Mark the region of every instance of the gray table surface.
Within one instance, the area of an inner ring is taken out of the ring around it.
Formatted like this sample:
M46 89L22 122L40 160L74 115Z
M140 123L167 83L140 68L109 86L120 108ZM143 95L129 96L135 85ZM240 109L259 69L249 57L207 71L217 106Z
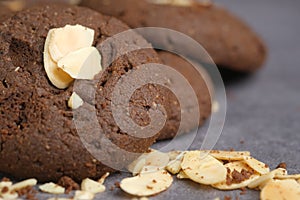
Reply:
M252 155L268 164L273 168L279 163L283 161L287 163L288 169L291 173L295 173L300 172L300 168L299 164L300 158L300 66L300 1L294 0L278 1L280 0L253 0L249 1L233 0L216 0L217 3L223 4L250 24L262 37L268 46L269 54L268 59L263 69L253 75L226 82L226 89L228 104L226 122L221 136L214 149L228 149L233 148L237 150L247 150L251 151ZM250 200L259 199L259 192L248 190L245 195L240 195L240 191L230 191L228 192L220 191L188 181L179 181L174 178L174 182L171 188L164 192L149 199L192 199L213 199L217 197L223 199L225 195L233 197L234 200L237 195L242 200ZM106 190L104 193L97 195L96 199L132 199L133 197L125 194L119 188L112 191ZM108 188L129 174L122 173L110 176L105 184ZM202 136L198 135L191 148L195 149L199 147L199 141L202 141ZM38 199L45 199L50 196L43 194L38 194ZM244 144L239 143L243 140Z

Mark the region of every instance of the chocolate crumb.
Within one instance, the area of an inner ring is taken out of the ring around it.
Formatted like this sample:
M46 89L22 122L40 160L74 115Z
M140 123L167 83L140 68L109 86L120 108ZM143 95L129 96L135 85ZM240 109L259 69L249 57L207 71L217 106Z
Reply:
M108 189L111 191L115 190L114 189L114 186L112 186Z
M245 187L239 189L242 191L240 193L240 195L245 195L247 191Z
M229 196L224 196L224 200L231 200L233 198Z
M37 192L32 186L28 186L26 187L16 191L20 197L23 196L23 199L30 200L38 200L35 196Z
M80 189L79 184L77 184L74 180L67 176L64 176L60 178L57 184L65 188L66 189L65 192L67 195L70 191L74 190L78 190Z
M283 163L279 163L277 167L276 168L276 169L279 168L287 169L287 166L285 162L281 162Z
M115 187L120 188L120 182L116 182L114 183Z

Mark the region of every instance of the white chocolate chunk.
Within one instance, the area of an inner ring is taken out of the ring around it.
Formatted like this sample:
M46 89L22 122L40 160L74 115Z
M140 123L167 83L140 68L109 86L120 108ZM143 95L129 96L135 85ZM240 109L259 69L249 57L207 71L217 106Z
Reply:
M50 54L53 61L57 62L62 58L69 53L80 49L83 48L92 46L92 45L94 38L94 30L80 25L66 25L65 27L52 29L52 33L53 32L50 36L49 49Z
M181 164L181 168L190 179L196 182L207 185L218 183L224 181L226 178L227 171L226 170L222 163L213 157L209 155L205 155L200 152L201 151L189 151L191 152L186 152L183 158L183 160Z
M264 163L255 159L255 158L249 156L245 156L244 159L248 166L249 166L254 170L260 174L266 174L270 172L270 170L268 166Z
M24 188L32 186L35 186L37 184L37 180L32 178L33 179L28 179L14 184L10 187L10 191L17 191Z
M93 200L94 198L94 194L90 192L86 191L77 190L75 193L75 195L73 199L74 200Z
M97 75L102 69L101 62L101 56L98 50L94 47L86 47L69 53L59 60L57 64L60 69L61 69L75 79L83 79L92 80L96 74Z
M65 188L58 185L54 183L50 182L51 183L46 183L42 185L39 186L39 189L43 192L49 193L52 194L64 194L65 192Z
M105 191L105 186L98 182L90 179L88 178L87 178L83 180L81 184L81 188L84 192L85 191L95 194L100 193Z
M68 101L68 106L73 109L76 109L83 105L83 101L79 95L75 92L74 91Z
M167 189L172 185L173 179L171 175L167 172L167 171L164 170L156 172L141 174L139 175L134 177L128 178L123 179L120 184L121 189L127 193L132 195L141 196L149 196L157 194Z
M212 185L212 187L222 190L232 190L241 188L245 187L252 182L258 178L259 178L259 175L257 174L253 174L247 179L246 179L239 183L235 183L227 184L226 180L222 182L215 184ZM235 162L231 162L224 165L226 168L230 170L230 174L227 174L227 176L231 177L231 173L235 170L240 173L243 169L249 171L254 171L243 161L233 161Z
M288 179L284 180L279 180L269 181L266 185L262 190L260 196L261 200L295 200L300 199L300 185L295 180L291 179Z
M71 77L61 69L57 67L57 64L52 59L49 52L49 48L50 38L53 33L53 30L50 30L48 33L45 43L44 48L44 55L43 53L44 59L44 68L49 79L51 83L55 86L60 89L64 89L68 87L73 81L73 78Z
M250 156L250 152L248 151L225 151L213 150L209 151L205 150L206 151L200 151L204 153L208 153L212 156L219 160L233 161L242 160L244 159L244 156Z

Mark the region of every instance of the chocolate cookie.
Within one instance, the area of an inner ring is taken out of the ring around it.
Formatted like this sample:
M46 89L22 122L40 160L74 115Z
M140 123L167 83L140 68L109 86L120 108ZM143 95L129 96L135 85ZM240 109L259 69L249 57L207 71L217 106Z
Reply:
M216 64L221 67L226 67L235 70L246 72L254 71L261 67L266 57L266 48L259 38L246 24L223 8L213 5L203 5L194 1L185 0L181 1L172 1L180 3L184 5L165 4L169 0L83 0L81 5L97 10L105 14L114 16L122 20L133 28L140 27L162 27L172 29L188 35L201 44L207 51L213 59ZM159 41L167 46L172 46L174 41L168 34ZM187 46L182 45L182 48L187 51L189 55L197 59L197 54Z
M211 100L211 96L213 92L211 88L212 84L211 84L209 76L202 70L200 75L190 63L185 60L179 56L169 52L163 51L158 51L158 54L163 63L168 66L172 67L181 73L188 81L194 90L198 100L198 104L190 105L190 110L196 110L196 107L199 106L200 116L199 121L199 125L202 125L205 121L211 114L211 107L212 103ZM163 139L170 138L171 131L168 133L161 133L160 138ZM194 128L196 127L191 125L190 128ZM176 136L174 134L172 136Z
M156 53L142 37L134 33L120 46L103 45L105 40L118 33L129 29L127 25L112 17L105 16L89 9L73 6L51 5L40 7L35 7L17 13L0 25L0 106L0 171L18 178L36 177L41 181L56 181L63 176L68 176L77 181L87 177L97 178L106 172L115 171L93 157L83 144L77 132L78 128L74 123L74 113L66 104L74 89L82 97L84 104L79 108L88 114L91 108L95 108L97 121L102 129L104 137L121 149L131 152L145 152L161 133L163 138L170 137L170 131L176 132L181 118L179 102L174 94L164 86L153 84L146 84L134 92L130 100L130 116L137 125L144 126L151 123L149 111L157 111L162 113L166 116L166 123L161 131L145 138L134 137L123 131L117 125L113 116L111 106L113 89L123 75L139 71L143 68L143 64L161 62ZM78 80L76 88L72 85L66 89L62 90L54 87L48 79L43 64L43 55L45 39L49 30L58 27L63 27L67 24L80 24L95 30L94 46L101 52L104 71L93 81ZM86 127L86 136L96 148L103 148L106 153L102 159L108 160L115 159L119 161L118 166L124 166L130 161L123 155L118 154L116 149L108 148L102 142L102 138L94 138L95 127ZM148 46L147 49L136 50L120 56L110 62L112 56L121 52L123 47L132 46ZM92 85L96 90L95 98L91 98L87 89L86 85ZM89 117L79 116L84 121L89 122Z

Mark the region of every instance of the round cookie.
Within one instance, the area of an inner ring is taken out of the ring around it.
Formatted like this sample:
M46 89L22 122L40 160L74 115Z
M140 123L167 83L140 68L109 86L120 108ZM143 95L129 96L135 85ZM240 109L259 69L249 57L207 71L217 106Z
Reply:
M266 57L266 49L263 43L260 39L246 24L223 8L213 5L203 5L191 0L176 1L160 0L107 0L83 0L81 5L97 10L103 13L117 17L133 28L140 27L160 27L169 28L187 34L201 44L207 51L219 67L224 67L239 71L248 72L254 71L261 67ZM172 38L166 35L159 42L169 46L173 43ZM182 46L188 55L197 59L198 55L187 46ZM165 2L179 2L179 5L169 4Z
M115 123L111 109L111 93L115 85L122 75L138 70L140 65L150 63L161 63L154 49L144 49L131 52L114 60L102 73L95 85L97 89L94 100L84 92L84 89L69 87L63 90L58 89L52 85L48 79L43 66L43 51L46 35L51 28L63 27L67 24L80 24L95 30L94 45L101 51L103 67L109 64L108 57L114 53L118 53L119 49L115 48L103 50L101 45L104 40L118 33L129 29L127 25L112 17L105 16L89 9L73 6L51 5L40 7L35 7L17 13L0 25L0 89L1 93L0 100L0 171L18 178L29 178L34 177L41 181L56 181L63 176L68 176L77 181L87 177L97 178L106 172L115 171L95 159L83 145L79 137L73 121L73 111L66 105L74 89L84 100L83 108L94 104L97 110L97 119L107 138L117 146L127 151L134 152L145 152L149 146L155 142L159 134L178 129L180 118L180 108L177 100L173 93L164 87L153 84L148 84L135 91L131 99L130 110L131 118L138 124L142 125L149 124L151 120L148 115L148 109L162 109L153 106L159 104L163 106L167 116L167 121L161 132L147 138L137 138L129 135L121 130ZM132 38L133 44L143 46L148 43L140 36L136 34ZM120 161L120 165L125 165L127 161L123 155L115 155ZM111 149L107 149L106 159L110 159L112 155L108 153ZM87 131L93 132L95 127L89 127ZM86 81L78 81L84 85Z
M213 92L211 88L212 84L210 79L208 75L203 71L201 71L201 76L194 68L191 64L179 56L169 52L163 51L158 51L157 53L164 64L168 66L172 67L181 73L189 82L195 92L197 96L198 101L198 105L190 105L190 110L196 110L196 108L199 104L200 117L199 122L199 126L203 124L210 115L211 113L211 107L212 103L211 100L211 96ZM161 139L167 139L176 136L170 131L166 131L168 132L163 133L158 137ZM190 129L197 127L190 125Z

